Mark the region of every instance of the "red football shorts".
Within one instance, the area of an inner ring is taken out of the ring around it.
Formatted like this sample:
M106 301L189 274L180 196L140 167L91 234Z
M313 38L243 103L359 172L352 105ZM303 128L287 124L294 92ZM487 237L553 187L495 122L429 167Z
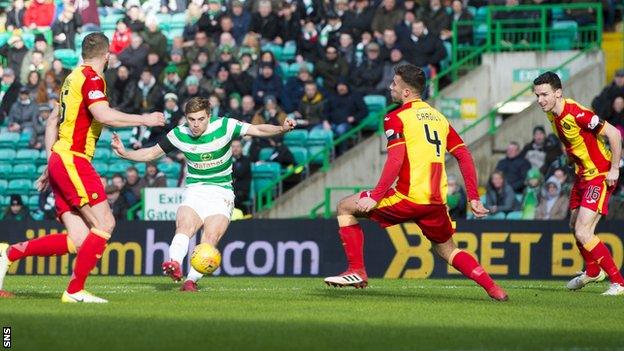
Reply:
M394 189L390 189L379 202L377 208L369 212L369 218L378 223L384 228L394 225L412 221L417 224L422 231L426 238L435 243L443 243L449 240L455 232L447 210L446 205L436 205L430 204L426 205L413 203L397 193ZM360 198L368 196L368 192L361 192Z
M77 209L87 204L93 206L107 199L100 177L91 164L87 159L67 152L58 153L53 151L50 156L48 164L49 180L51 188L55 196L55 200L57 215L59 219L63 213Z
M570 198L570 209L575 209L581 207L583 207L602 214L604 217L608 212L608 205L609 199L615 187L608 187L604 176L600 176L589 180L585 180L581 179L576 181L571 189Z

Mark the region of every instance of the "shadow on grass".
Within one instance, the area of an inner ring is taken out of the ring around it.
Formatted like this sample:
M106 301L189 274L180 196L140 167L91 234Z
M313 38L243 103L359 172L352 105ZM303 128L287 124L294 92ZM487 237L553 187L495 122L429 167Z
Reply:
M337 288L315 289L308 292L308 295L323 297L334 298L356 297L360 298L381 299L393 298L406 299L428 299L436 301L458 302L465 301L485 301L489 303L490 299L486 294L483 290L483 297L465 296L460 296L450 293L453 290L447 289L442 289L438 292L432 292L431 289L420 289L416 290L412 289L385 291L381 289L367 289L354 291L354 288L346 288Z

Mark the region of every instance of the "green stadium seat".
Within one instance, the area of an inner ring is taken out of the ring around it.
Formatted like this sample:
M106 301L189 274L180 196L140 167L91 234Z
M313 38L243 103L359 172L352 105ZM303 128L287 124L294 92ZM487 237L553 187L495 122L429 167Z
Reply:
M75 50L69 49L58 49L54 51L55 57L60 60L63 65L63 67L68 69L72 69L77 66L78 62L79 62L79 58Z
M33 132L30 130L26 130L28 131L22 131L19 135L19 139L17 145L18 148L25 148L29 147Z
M285 134L283 140L286 145L290 147L293 146L304 147L307 143L308 131L303 129L295 129Z
M48 156L46 150L42 150L39 152L39 156L36 162L38 165L42 165L47 164Z
M316 145L314 146L309 146L307 147L308 153L308 157L312 159L310 159L311 164L314 164L319 165L323 164L324 157L324 153L320 153L325 149L325 146L320 145Z
M39 207L39 195L33 195L29 197L27 202L24 203L27 203L29 208L32 209L38 209Z
M41 164L43 165L39 165L37 169L37 172L39 175L43 173L47 167L47 164Z
M106 147L106 148L110 148L110 141L111 143L113 133L109 130L108 129L104 129L101 133L100 137L99 137L97 145L103 148Z
M8 181L3 179L0 179L0 193L5 194L8 187Z
M0 163L0 178L6 178L9 176L7 175L11 175L13 167L10 163Z
M35 36L35 34L31 32L26 32L22 33L22 39L24 43L24 44L29 50L34 48Z
M512 211L507 214L505 218L509 220L522 220L522 211Z
M333 133L331 130L327 130L318 128L310 130L306 143L307 146L323 146L331 144L333 140Z
M440 62L440 70L442 71L448 68L452 63L452 46L450 42L444 41L443 40L443 44L445 48L445 50L447 54L445 58Z
M13 168L12 174L11 177L14 178L23 178L28 179L26 178L36 179L39 177L39 173L36 172L36 167L34 163L30 163L28 164L16 164Z
M9 181L6 193L10 194L29 195L33 186L33 182L29 179L16 179Z
M295 41L289 41L284 44L282 54L282 60L285 61L293 61L295 58L297 50L297 46Z
M262 161L269 161L271 156L274 152L274 149L270 147L266 147L268 148L262 148L259 153L259 160Z
M386 108L387 100L385 96L381 95L364 95L364 101L368 109L368 114L365 120L366 125L365 130L378 130L381 120L378 115L382 111Z
M131 166L131 163L126 161L116 161L116 162L109 164L107 174L109 177L117 173L124 175L125 175L126 169Z
M281 167L279 163L275 162L263 162L259 163L254 163L251 168L252 172L252 180L255 193L256 192L260 191L268 186L268 185L273 183L280 175L281 171ZM277 190L277 186L274 190L276 192Z
M515 194L516 201L519 203L522 203L523 201L523 194Z
M122 130L117 130L116 132L124 145L128 146L130 141L130 137L131 139L133 135L132 130L133 129L120 129Z
M24 164L28 163L32 164L37 163L40 157L40 152L39 150L29 149L20 149L19 151L18 149L16 156L14 160L14 164Z
M477 8L474 6L467 6L466 8L469 13L474 17L472 18L476 17L477 13Z
M92 164L94 168L99 175L106 175L108 174L108 170L109 168L107 163L103 162L94 161Z
M12 34L9 32L4 32L0 33L0 47L5 45L8 41L10 38Z
M168 178L166 181L167 188L168 187L177 187L178 181L177 179Z
M112 151L110 149L106 148L96 148L94 155L93 161L97 161L106 162L111 158Z
M20 137L20 133L17 133L9 132L7 133L1 133L0 136L0 148L16 148L18 144Z
M124 18L125 14L108 14L108 15L100 17L100 27L102 31L111 30L115 31L117 21Z
M483 219L490 220L504 220L506 217L505 213L501 212L499 212L495 214L490 214Z
M298 73L300 68L300 64L298 63L292 63L289 68L289 71L288 75L289 77L296 76ZM312 63L308 62L305 62L306 66L309 72L312 74L314 70L314 66Z
M554 50L572 50L577 39L577 35L578 25L575 21L554 21L550 33L551 48Z
M269 43L270 44L266 44L262 47L262 51L268 51L272 52L274 56L276 61L282 61L282 59L283 47L280 45Z
M166 32L169 31L170 27L170 22L171 24L172 19L170 14L158 13L155 16L158 22L160 28L162 32Z
M168 178L178 178L180 173L181 167L179 163L159 163L157 166L160 171L164 173L167 177Z
M8 205L10 201L10 197L8 196L4 196L0 195L0 205L3 207L9 206Z
M292 153L294 158L297 165L301 165L305 164L308 158L308 151L305 147L295 146L291 146L293 147L289 147L290 152Z
M281 74L282 81L283 80L285 81L289 78L293 76L288 74L290 74L290 64L286 62L281 62L279 63Z
M565 16L564 9L561 7L554 7L551 9L552 19L556 21L562 20Z
M183 29L186 24L186 14L184 13L175 13L171 15L170 28L171 29Z
M140 175L143 176L145 173L146 168L146 164L142 162L138 162L140 163L135 163L134 166L137 170Z
M474 31L474 43L475 45L479 45L481 43L486 40L488 33L488 28L487 24L483 23L478 23L480 24L475 24Z
M16 151L15 150L11 148L12 149L3 148L5 149L0 149L0 162L7 162L12 163L16 155Z

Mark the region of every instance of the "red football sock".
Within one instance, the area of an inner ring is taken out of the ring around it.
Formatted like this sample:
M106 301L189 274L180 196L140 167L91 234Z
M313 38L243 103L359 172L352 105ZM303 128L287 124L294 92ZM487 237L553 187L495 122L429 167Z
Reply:
M95 267L105 249L107 241L104 237L94 233L92 229L84 241L78 252L73 273L67 290L68 293L72 294L84 289L84 285L87 278L92 269Z
M339 232L348 262L348 270L364 270L363 251L363 232L359 224L354 224L339 228Z
M31 240L18 243L10 246L7 253L8 259L13 262L29 256L42 256L63 255L69 252L70 248L69 247L68 238L67 234L52 234L36 238Z
M495 284L491 277L487 273L472 256L464 251L459 251L454 257L451 264L465 276L473 280L481 286L487 291L494 287Z
M595 277L599 275L600 271L600 267L597 262L593 260L592 256L583 246L579 241L576 241L576 244L585 262L585 272L587 276L591 277Z
M584 245L585 249L591 254L592 259L596 261L600 266L607 274L609 278L612 283L617 283L624 286L624 279L618 269L614 262L612 257L606 245L596 237Z

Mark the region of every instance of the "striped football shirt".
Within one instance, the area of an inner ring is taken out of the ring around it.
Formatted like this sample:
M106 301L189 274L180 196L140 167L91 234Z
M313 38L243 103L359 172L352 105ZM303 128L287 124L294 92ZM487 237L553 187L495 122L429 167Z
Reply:
M187 161L186 168L187 175L186 180L186 185L198 184L219 186L228 189L232 189L232 155L230 146L232 139L245 135L250 125L234 119L228 118L211 117L206 131L200 137L194 137L187 126L178 126L171 130L159 144L165 152L172 151L167 142L183 153Z

